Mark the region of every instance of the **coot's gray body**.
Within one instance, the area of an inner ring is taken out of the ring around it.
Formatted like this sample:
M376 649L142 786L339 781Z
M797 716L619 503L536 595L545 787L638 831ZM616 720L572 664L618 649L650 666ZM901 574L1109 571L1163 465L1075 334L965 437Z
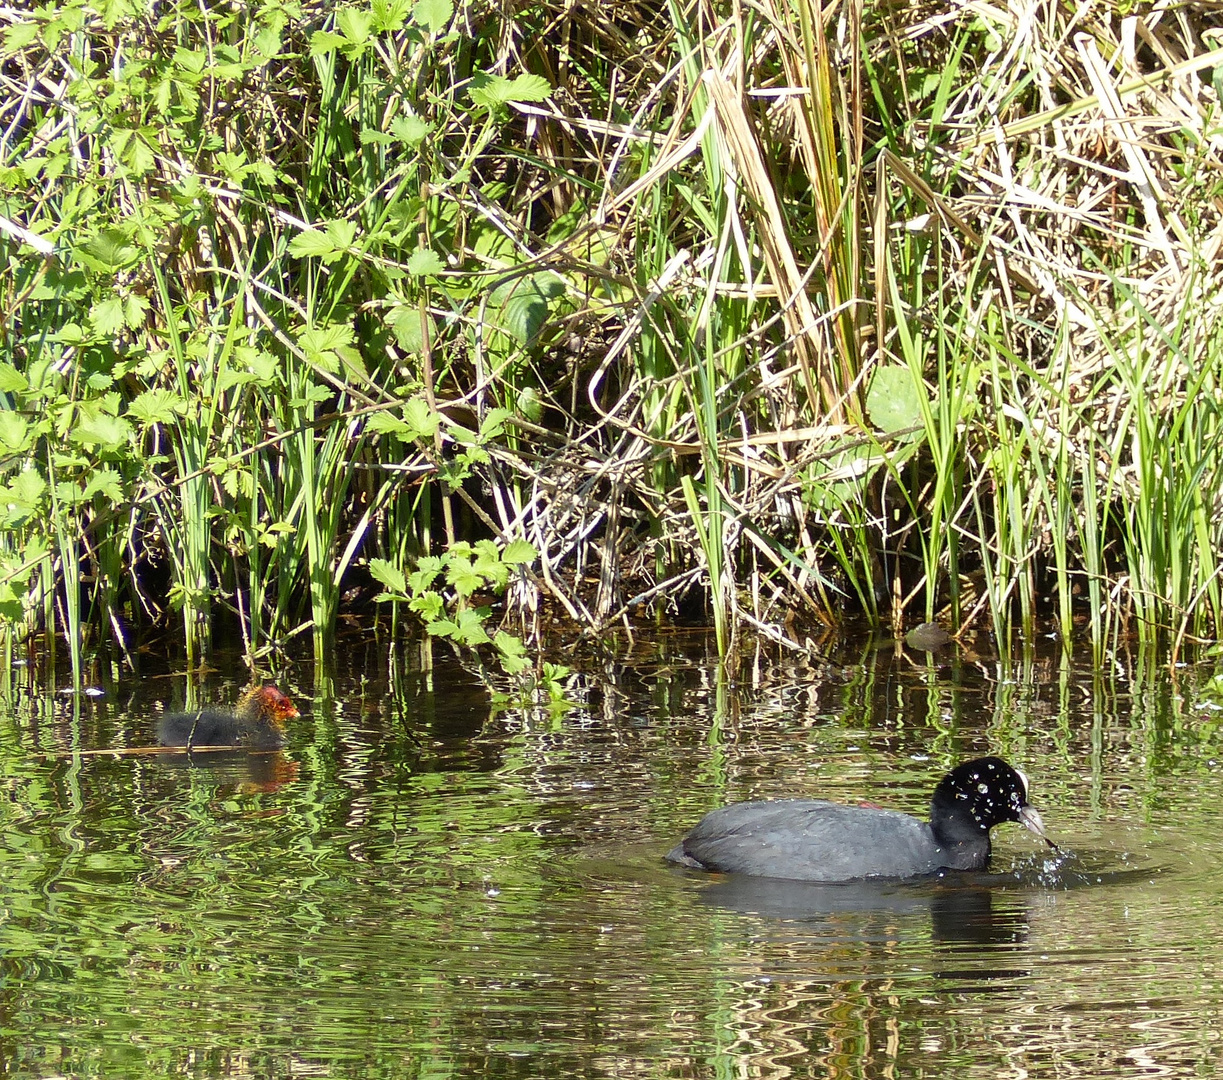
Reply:
M930 824L895 811L814 800L753 801L728 806L711 812L666 856L669 861L694 869L828 883L872 879L904 879L926 876L943 869L976 871L985 868L991 852L989 829L1002 821L1017 821L1043 837L1044 831L1038 812L1027 804L1027 778L998 758L982 758L957 767L938 786L932 799Z

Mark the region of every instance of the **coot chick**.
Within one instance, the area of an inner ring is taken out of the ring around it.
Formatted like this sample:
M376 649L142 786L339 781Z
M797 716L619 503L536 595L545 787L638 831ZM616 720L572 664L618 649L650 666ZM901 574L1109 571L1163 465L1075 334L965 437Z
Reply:
M943 778L933 794L929 824L899 812L813 800L754 801L731 805L711 812L666 856L669 861L693 869L827 883L872 879L907 879L932 874L942 869L973 871L985 868L991 852L989 829L1002 822L1017 821L1044 839L1044 826L1037 811L1027 803L1027 781L1023 774L997 757L984 757L958 766Z
M247 689L241 696L233 712L209 709L164 715L158 726L158 737L161 745L181 747L230 746L264 750L277 749L285 745L284 728L285 721L300 716L299 712L287 696L274 687L266 685Z

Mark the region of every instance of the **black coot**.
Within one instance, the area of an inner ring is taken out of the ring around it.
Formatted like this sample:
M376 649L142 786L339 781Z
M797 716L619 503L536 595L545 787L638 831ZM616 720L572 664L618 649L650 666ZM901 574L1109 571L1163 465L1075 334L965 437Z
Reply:
M973 871L985 868L991 852L989 829L997 824L1014 820L1044 838L1043 824L1037 811L1027 804L1027 781L1023 774L995 756L965 762L946 775L934 791L929 824L899 812L813 800L754 801L732 805L711 812L666 856L669 861L694 869L817 882L841 882L876 878L899 879L919 877L944 869Z

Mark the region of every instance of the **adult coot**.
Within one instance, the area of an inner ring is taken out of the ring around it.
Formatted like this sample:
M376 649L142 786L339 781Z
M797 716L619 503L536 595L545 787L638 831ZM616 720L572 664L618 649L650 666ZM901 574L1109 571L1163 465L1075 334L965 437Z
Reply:
M899 812L813 800L754 801L732 805L711 812L666 856L668 860L689 868L804 881L839 882L876 878L903 879L931 874L941 869L977 871L986 867L991 851L989 830L996 824L1016 820L1044 839L1044 826L1037 811L1027 804L1027 781L1023 774L997 757L985 757L959 765L942 779L933 794L929 824Z
M162 745L188 747L213 746L239 746L254 749L276 749L285 745L284 728L285 721L299 716L298 710L287 696L273 686L252 687L244 692L233 712L208 709L166 714L158 724L158 738Z

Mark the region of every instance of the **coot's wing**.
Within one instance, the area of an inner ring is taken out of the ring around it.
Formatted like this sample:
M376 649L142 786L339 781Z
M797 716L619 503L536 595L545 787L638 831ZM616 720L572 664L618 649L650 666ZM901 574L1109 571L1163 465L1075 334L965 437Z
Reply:
M668 856L670 860L693 868L795 880L836 882L878 878L910 878L932 873L940 867L942 852L928 825L903 813L842 805L819 800L782 800L735 804L709 813Z

